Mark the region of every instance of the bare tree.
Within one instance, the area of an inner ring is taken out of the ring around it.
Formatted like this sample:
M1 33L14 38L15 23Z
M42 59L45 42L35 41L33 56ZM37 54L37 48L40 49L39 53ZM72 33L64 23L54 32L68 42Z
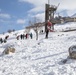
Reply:
M29 21L29 25L33 28L36 33L36 40L38 40L38 25L40 21L41 20L36 17L35 16L33 21Z
M36 33L36 40L38 40L38 22L37 24L38 20L37 17L34 17L34 25L36 25L35 31Z
M11 33L13 31L10 29L6 32Z
M34 25L32 21L30 20L29 19L29 24L30 26Z

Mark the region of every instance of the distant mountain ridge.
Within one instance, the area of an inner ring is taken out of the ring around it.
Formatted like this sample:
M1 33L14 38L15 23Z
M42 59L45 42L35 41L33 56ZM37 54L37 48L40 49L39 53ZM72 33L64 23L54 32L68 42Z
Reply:
M76 13L71 16L72 17L76 17Z

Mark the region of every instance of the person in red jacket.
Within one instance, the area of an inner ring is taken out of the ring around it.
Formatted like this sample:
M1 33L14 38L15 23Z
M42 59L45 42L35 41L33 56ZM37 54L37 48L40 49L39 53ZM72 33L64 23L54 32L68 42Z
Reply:
M50 32L52 24L48 19L47 26L47 28Z
M46 38L48 38L48 34L50 30L51 32L51 28L52 24L48 19L47 23L46 32Z

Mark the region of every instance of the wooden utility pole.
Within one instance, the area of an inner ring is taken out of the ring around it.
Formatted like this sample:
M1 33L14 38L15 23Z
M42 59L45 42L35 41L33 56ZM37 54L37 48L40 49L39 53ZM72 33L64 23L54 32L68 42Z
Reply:
M49 20L49 12L48 7L49 9L49 4L45 4L45 33L47 29L47 20Z
M45 4L45 32L47 28L47 24L46 24L48 19L49 20L53 23L52 24L56 23L54 21L54 12L56 11L57 7L55 5L51 5L51 6L48 4ZM49 4L49 0L48 1Z
M48 4L45 4L45 27L46 37L44 38L48 38L48 32L47 25L47 21L50 20L50 21L53 25L52 26L52 30L54 30L54 23L55 25L54 18L54 14L57 8L55 5L51 5L50 7L49 2L49 0L48 0Z
M48 0L48 5L50 1Z

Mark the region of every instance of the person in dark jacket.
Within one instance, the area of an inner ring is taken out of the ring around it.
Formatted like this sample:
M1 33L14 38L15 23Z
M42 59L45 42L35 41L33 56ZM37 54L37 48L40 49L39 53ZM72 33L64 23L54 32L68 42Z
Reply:
M21 34L20 36L22 41L23 35Z
M25 36L23 33L23 38L24 40Z
M5 38L4 41L5 44L7 42Z
M31 32L30 34L31 40L33 36L33 35Z
M0 39L0 43L3 43L3 39L1 37Z
M15 38L18 40L19 40L19 35Z
M26 40L28 38L28 34L26 34Z
M9 37L9 35L5 36L5 37L6 41Z

